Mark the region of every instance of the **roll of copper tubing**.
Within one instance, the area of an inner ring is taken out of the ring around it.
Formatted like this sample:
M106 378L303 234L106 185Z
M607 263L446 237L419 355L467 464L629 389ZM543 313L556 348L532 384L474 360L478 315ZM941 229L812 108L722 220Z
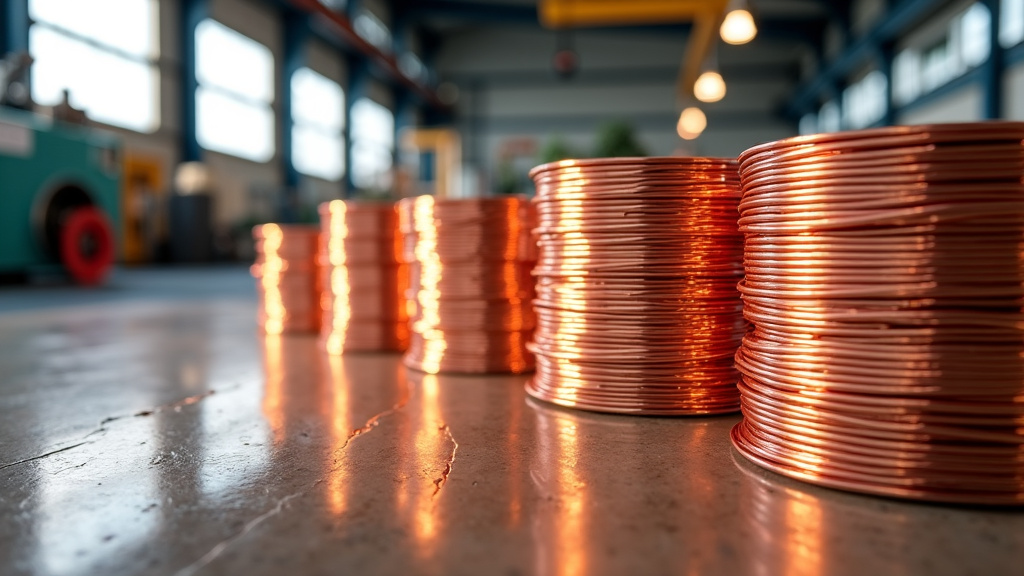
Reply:
M808 482L848 490L902 498L970 504L1024 505L1024 259L1024 122L897 127L795 138L761 145L739 156L743 190L739 223L745 235L745 279L740 285L746 316L753 326L736 354L744 420L732 430L733 443L742 454L768 469Z
M530 348L537 355L537 370L526 390L537 398L565 406L597 411L654 415L712 414L736 411L739 401L733 357L745 329L736 285L741 276L742 240L735 221L740 192L737 167L734 161L699 158L569 160L536 167L531 173L537 188L538 227L535 231L538 245L536 314L537 326Z
M346 201L336 200L319 205L322 235L318 256L322 267L323 296L321 306L323 316L321 338L329 353L389 351L404 351L408 346L409 333L407 308L404 300L409 280L408 266L401 262L402 240L398 230L398 215L395 203Z
M530 272L536 260L536 248L531 232L535 219L534 209L526 199L518 197L472 199L439 199L429 196L403 199L399 204L400 226L404 236L403 257L410 265L411 288L408 293L410 312L411 344L403 360L407 366L429 373L522 373L533 369L534 359L525 347L537 321L531 303L535 292Z
M320 310L319 306L320 288L317 263L318 229L314 226L267 224L253 227L256 255L255 262L249 269L257 281L258 307L258 325L268 334L316 332L320 325Z

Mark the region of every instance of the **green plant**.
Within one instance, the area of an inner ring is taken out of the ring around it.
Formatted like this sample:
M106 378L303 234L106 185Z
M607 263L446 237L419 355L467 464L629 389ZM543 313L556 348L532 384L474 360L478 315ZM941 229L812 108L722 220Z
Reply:
M517 172L514 165L510 160L506 159L501 162L497 169L497 175L495 185L495 191L501 195L507 195L516 194L521 191L520 181L521 177Z
M555 135L549 138L540 153L538 160L540 164L544 164L561 160L577 158L581 156L574 152L560 136Z
M625 122L619 121L614 121L605 124L599 129L594 155L599 158L618 157L641 157L649 155L637 139L632 126Z

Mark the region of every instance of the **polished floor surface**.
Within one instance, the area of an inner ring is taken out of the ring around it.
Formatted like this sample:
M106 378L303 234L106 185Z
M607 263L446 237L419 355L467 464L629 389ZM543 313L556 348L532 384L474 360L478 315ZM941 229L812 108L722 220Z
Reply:
M738 417L679 419L621 417L566 411L525 398L522 377L427 376L403 369L396 355L354 355L331 359L320 353L314 337L265 338L256 333L251 283L242 269L121 273L106 291L0 288L0 574L190 574L685 575L985 575L1024 574L1024 512L916 504L844 493L790 481L749 464L730 447L727 433Z

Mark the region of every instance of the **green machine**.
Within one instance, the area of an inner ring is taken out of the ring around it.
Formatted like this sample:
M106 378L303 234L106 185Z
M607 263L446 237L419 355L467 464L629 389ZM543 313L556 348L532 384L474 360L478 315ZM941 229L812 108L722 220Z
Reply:
M119 235L117 228L120 218L120 144L114 136L84 127L54 121L26 111L0 106L0 275L20 275L62 268L79 284L97 284L103 281L115 261Z

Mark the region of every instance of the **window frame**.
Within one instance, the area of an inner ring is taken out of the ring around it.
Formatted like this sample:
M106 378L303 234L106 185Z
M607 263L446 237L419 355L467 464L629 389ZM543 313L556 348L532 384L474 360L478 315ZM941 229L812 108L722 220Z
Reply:
M195 79L196 85L194 97L196 101L195 124L194 129L199 146L205 150L260 164L269 164L279 155L278 128L278 112L276 108L279 96L279 91L276 85L276 69L279 64L270 47L234 28L212 17L207 17L198 23L194 39L196 59L195 66ZM268 58L268 77L266 99L250 97L243 89L236 90L219 82L204 82L200 69L200 54L207 52L200 47L202 41L200 27L205 25L214 25L227 32L247 41L260 48L257 52L263 52ZM205 138L203 134L206 123L201 121L204 93L210 95L211 101L214 97L241 107L238 110L262 116L259 121L269 126L268 138L261 149L249 155L239 147L230 144L222 145Z
M36 92L37 81L35 77L38 61L37 51L32 49L34 31L46 31L66 40L89 48L106 56L131 64L145 67L149 81L147 89L150 93L149 105L150 113L149 122L143 125L101 116L95 116L88 103L76 102L74 87L64 86L71 94L72 105L80 105L85 111L90 122L141 134L156 134L163 126L162 101L161 54L160 3L156 0L141 0L149 5L149 47L144 50L145 54L136 54L115 45L105 42L101 38L75 31L45 19L38 18L34 13L33 0L28 0L29 24L28 28L29 52L36 61L32 68L31 90L33 100L45 106L60 104L60 99L48 105Z

